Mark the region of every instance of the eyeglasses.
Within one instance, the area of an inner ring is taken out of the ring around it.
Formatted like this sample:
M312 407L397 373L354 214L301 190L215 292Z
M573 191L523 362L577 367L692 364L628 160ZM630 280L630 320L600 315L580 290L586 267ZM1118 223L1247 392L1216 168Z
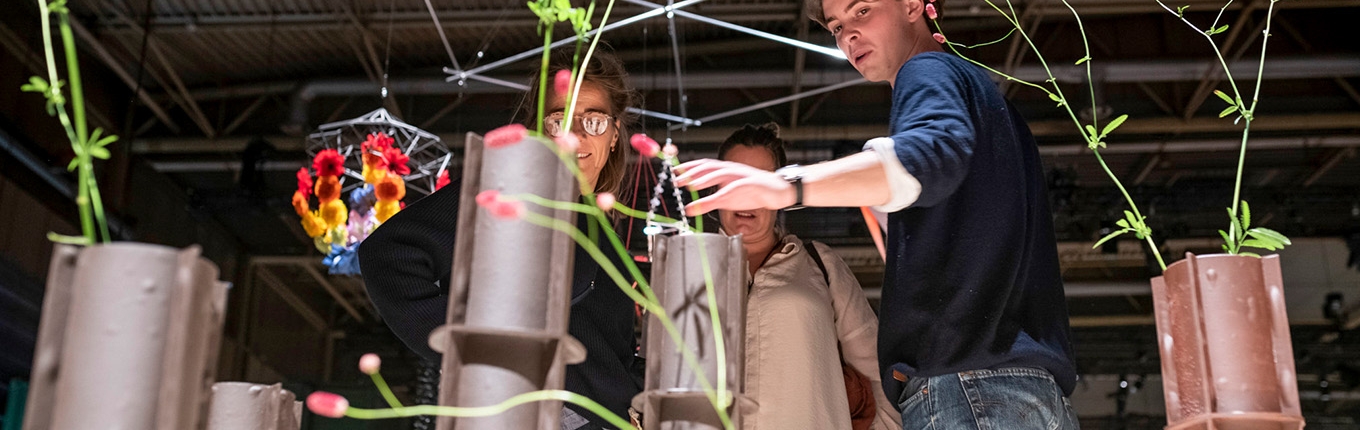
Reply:
M613 119L611 115L606 114L599 112L588 112L578 115L574 115L574 120L588 136L599 136L605 133L611 124ZM562 112L555 112L544 118L545 127L548 134L554 137L561 137L566 133L564 128L565 114Z

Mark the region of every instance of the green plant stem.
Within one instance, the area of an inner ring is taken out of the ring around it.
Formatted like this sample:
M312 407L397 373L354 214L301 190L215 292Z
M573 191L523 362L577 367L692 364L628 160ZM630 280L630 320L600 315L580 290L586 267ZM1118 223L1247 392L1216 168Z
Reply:
M541 136L544 130L544 121L547 85L547 77L550 59L550 48L552 41L552 30L551 25L543 25L544 41L544 48L541 59L539 86L537 105L536 128L536 132Z
M77 153L78 165L90 165L88 156L81 145L82 140L66 111L64 99L60 89L61 81L57 72L51 30L51 12L46 0L37 0L40 11L41 28L44 45L44 51L48 74L49 92L46 97L53 105L58 118ZM76 203L78 207L81 220L82 234L90 244L97 241L89 195L89 181L83 180L84 170L77 172L78 179ZM67 23L66 30L61 33L67 38L65 46L72 45L67 51L69 64L69 57L74 56L73 41Z
M632 428L630 423L596 402L579 394L562 390L541 390L514 396L494 405L475 407L463 407L424 405L386 409L367 409L351 407L346 410L345 417L370 420L429 415L464 417L483 417L496 415L521 405L534 402L555 400L576 404L603 418L613 426L622 429Z
M986 0L987 4L1004 17L1020 34L1033 51L1053 86L1052 91L1045 87L1019 79L996 70L959 52L954 43L949 43L951 50L967 61L1012 81L1037 88L1059 99L1060 103L1091 148L1102 168L1120 191L1140 224L1143 218L1140 210L1119 179L1112 171L1099 153L1099 135L1092 136L1084 131L1084 127L1064 95L1043 55L1016 19L1009 15L990 0ZM1065 0L1063 1L1077 21L1083 40L1084 54L1089 58L1089 43L1084 31L1084 26L1075 8ZM1166 266L1148 228L1148 233L1145 237L1161 268L1165 270ZM1090 72L1090 59L1085 62L1088 80L1088 86L1093 85ZM1092 115L1093 120L1092 127L1098 129L1094 109ZM1095 106L1094 90L1091 88L1093 110ZM1008 8L1014 11L1011 1L1007 0ZM937 30L943 31L939 23L935 21Z
M402 408L403 406L390 389L388 385L380 373L376 372L370 375L375 385L378 389L391 408Z
M69 21L69 12L57 14L63 39L63 46L65 53L69 84L71 89L72 99L72 110L76 132L78 139L76 143L88 148L88 134L81 78L73 33Z
M111 237L108 229L108 225L103 208L101 195L97 185L97 181L92 162L87 162L82 165L81 169L85 173L83 176L89 185L87 191L90 201L90 205L93 213L95 225L99 228L99 232L103 242L107 243L111 241Z
M599 24L600 31L597 31L586 53L585 59L580 64L588 65L591 59L610 16L615 0L610 0L607 6ZM572 116L574 110L575 102L580 91L581 85L584 79L573 71L573 87L570 98L571 102L567 111L566 121L568 129L573 125ZM584 75L584 70L579 74ZM594 4L592 1L592 10Z
M523 219L528 222L565 233L572 237L601 267L626 295L656 316L678 347L686 364L694 371L701 386L712 404L716 407L719 403L714 390L705 373L680 333L658 302L649 300L629 288L626 280L594 243L589 242L588 238L573 224L526 210ZM727 414L723 408L716 411L721 417Z
M713 404L716 409L725 411L727 406L726 401L728 397L726 383L727 365L724 332L718 313L718 308L712 273L706 254L706 249L704 245L704 238L701 232L696 238L701 268L704 278L706 299L709 305L708 309L713 330L715 348L714 353L717 358L717 397L722 400L722 404ZM725 414L720 413L719 417L725 428L733 428L729 417Z

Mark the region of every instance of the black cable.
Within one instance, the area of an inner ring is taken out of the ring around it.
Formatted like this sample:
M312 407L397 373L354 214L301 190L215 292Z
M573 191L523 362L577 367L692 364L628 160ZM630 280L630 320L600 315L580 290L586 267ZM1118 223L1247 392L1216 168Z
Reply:
M149 39L151 32L151 18L154 13L152 0L146 0L143 16L143 37L140 50L137 74L132 94L130 98L125 119L124 129L121 135L131 139L133 128L133 115L138 102L138 96L142 89L142 81L145 69ZM121 145L125 151L130 149L130 145ZM131 12L132 6L125 1L125 4Z

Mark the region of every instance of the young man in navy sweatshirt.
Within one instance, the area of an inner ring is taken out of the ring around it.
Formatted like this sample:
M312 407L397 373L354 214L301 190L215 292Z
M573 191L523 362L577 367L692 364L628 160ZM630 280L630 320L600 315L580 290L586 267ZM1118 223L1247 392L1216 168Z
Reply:
M1068 401L1076 380L1068 319L1042 165L1029 127L981 69L944 51L932 37L925 14L927 0L808 0L807 15L830 31L852 65L869 81L890 83L893 91L889 136L867 141L864 152L829 162L771 172L717 160L698 160L681 165L679 183L696 189L721 185L721 190L688 206L691 215L716 210L780 209L791 206L870 206L888 214L887 258L880 318L879 359L885 393L901 410L904 428L961 429L1074 429L1079 427Z

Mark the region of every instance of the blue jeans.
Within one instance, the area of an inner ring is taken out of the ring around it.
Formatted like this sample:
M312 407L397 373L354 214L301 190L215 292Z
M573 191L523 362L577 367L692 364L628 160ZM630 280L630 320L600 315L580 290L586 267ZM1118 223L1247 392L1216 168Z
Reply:
M909 379L898 401L904 430L988 430L993 429L1040 430L1078 430L1079 424L1068 400L1063 394L1050 373L1045 370L1032 368L1005 368L994 370L976 370L930 377L916 377Z

